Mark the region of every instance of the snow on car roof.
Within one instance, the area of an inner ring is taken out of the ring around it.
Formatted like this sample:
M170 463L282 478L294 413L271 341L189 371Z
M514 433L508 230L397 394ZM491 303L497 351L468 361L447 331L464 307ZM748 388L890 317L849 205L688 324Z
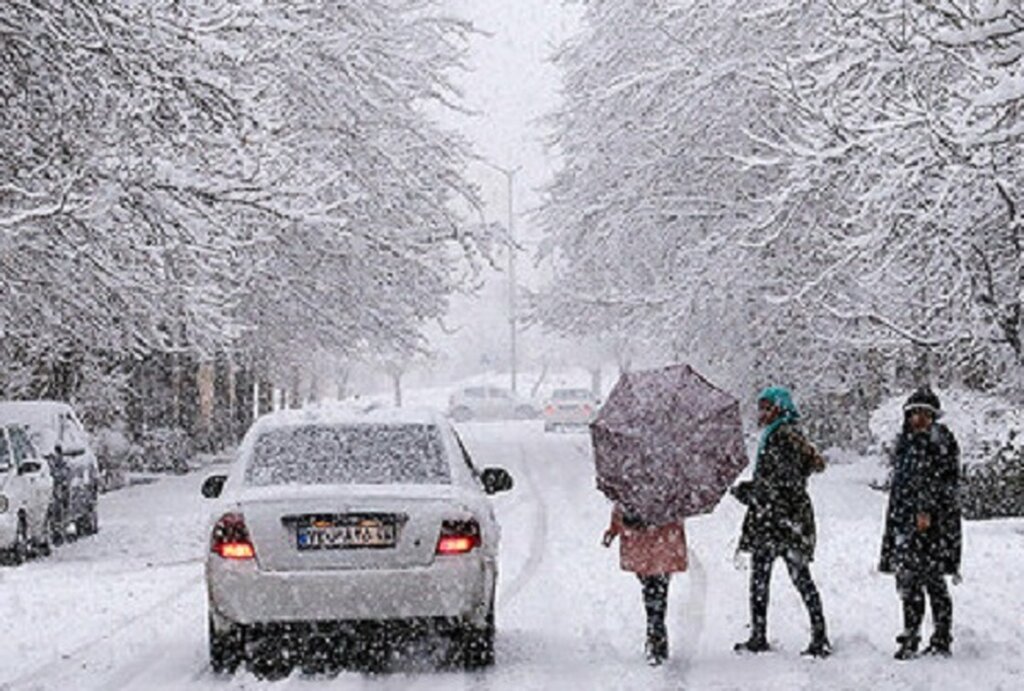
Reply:
M428 408L403 408L385 407L373 404L362 406L349 402L329 402L310 406L300 409L282 410L266 414L257 419L250 428L238 450L233 474L240 474L252 458L259 440L266 433L291 427L346 425L435 425L441 430L442 437L448 436L446 430L449 426L447 417L439 411ZM252 495L252 487L245 485L246 496Z
M376 405L359 406L351 403L324 403L300 409L278 411L264 415L256 420L253 427L261 430L285 426L355 424L428 424L443 425L448 420L441 412L427 408L405 408L383 407Z
M51 421L54 415L69 408L68 404L60 401L42 400L35 400L31 401L0 401L0 419L8 419L24 424L46 424Z

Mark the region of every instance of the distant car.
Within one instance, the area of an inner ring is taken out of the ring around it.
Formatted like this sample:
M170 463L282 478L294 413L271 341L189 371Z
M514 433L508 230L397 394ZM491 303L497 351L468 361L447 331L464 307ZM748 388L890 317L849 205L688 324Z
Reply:
M493 386L470 386L458 390L452 393L449 399L448 412L451 418L458 422L473 420L535 419L538 414L536 406L530 401L513 393L507 389Z
M585 427L594 419L598 408L598 400L589 389L581 388L560 388L553 391L551 397L544 406L542 414L544 421L545 432L570 427L580 428Z
M73 525L75 536L95 534L99 529L98 502L100 474L96 457L90 446L88 437L73 408L67 403L55 401L0 401L0 422L21 424L25 427L33 446L48 463L53 482L53 499L51 517L52 540L60 543Z
M493 663L495 626L494 612L500 530L486 495L512 488L512 478L501 468L476 469L448 420L439 414L398 409L361 414L348 411L285 411L261 417L246 434L230 473L208 477L202 493L221 501L211 520L206 572L209 609L209 653L212 669L231 672L244 660L260 665L261 658L285 655L315 669L324 654L335 657L345 650L388 650L392 631L425 629L446 637L451 660L470 668Z
M17 424L10 424L0 416L0 556L6 562L16 565L21 564L30 553L49 554L51 542L50 515L53 482L47 464L36 452L23 428Z

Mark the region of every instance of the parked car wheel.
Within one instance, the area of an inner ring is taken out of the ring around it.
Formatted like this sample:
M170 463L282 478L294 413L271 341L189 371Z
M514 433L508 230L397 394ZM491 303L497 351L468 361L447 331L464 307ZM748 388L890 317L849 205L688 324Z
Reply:
M21 565L27 557L29 549L29 542L27 530L27 522L24 514L19 514L14 543L3 553L4 561L8 564L14 566Z
M243 661L245 654L245 632L243 627L235 626L223 632L218 632L215 627L212 616L209 616L208 631L209 657L212 670L216 673L233 673Z
M479 626L469 623L464 624L459 631L459 645L462 662L462 666L467 669L477 669L492 666L495 660L494 642L495 636L495 628L493 601L485 625Z

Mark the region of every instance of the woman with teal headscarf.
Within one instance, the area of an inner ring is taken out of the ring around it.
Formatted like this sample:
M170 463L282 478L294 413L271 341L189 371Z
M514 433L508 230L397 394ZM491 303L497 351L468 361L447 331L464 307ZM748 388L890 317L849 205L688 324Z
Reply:
M823 658L831 652L820 597L811 575L809 565L813 558L816 537L813 507L807 489L807 477L824 469L824 461L812 444L804 437L798 426L800 414L787 388L775 386L764 389L758 397L759 423L762 429L752 480L740 483L733 490L733 494L748 507L744 520L739 549L751 553L750 609L751 613L751 634L749 639L735 646L736 651L761 652L769 649L767 638L767 613L772 565L777 558L784 558L790 575L808 610L812 631L811 643L802 653Z

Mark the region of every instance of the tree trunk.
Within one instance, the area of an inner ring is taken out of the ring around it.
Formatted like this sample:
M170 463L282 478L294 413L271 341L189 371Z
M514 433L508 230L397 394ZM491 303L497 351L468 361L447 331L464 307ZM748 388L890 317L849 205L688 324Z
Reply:
M401 371L395 371L390 374L392 380L394 401L394 405L399 408L402 407L402 387L401 383L402 375Z
M549 366L547 359L544 359L541 372L531 388L530 397L536 399L539 390L546 378L548 372Z
M350 369L347 367L343 367L338 370L335 378L336 386L336 396L338 400L344 400L348 395L348 386L350 378Z
M292 379L287 402L285 407L295 409L302 407L301 382L301 372L298 365L293 365L292 370Z

